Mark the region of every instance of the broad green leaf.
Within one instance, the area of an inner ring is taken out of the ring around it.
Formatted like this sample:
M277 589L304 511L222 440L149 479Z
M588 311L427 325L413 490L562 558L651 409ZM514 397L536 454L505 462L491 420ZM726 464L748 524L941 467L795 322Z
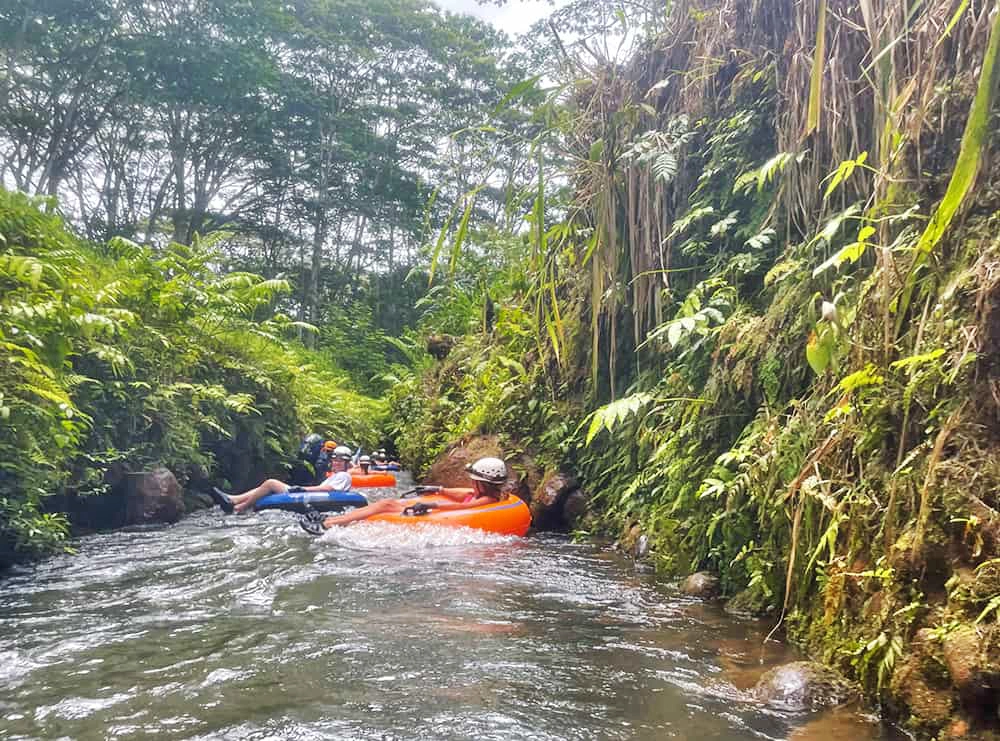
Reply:
M935 45L935 48L945 41L960 19L965 12L969 5L969 0L961 0L959 5L948 24L945 28Z
M469 221L473 210L479 189L476 189L466 196L467 205L459 226L452 248L452 252L449 265L449 277L454 277L455 271L459 255L467 233Z
M822 98L822 86L825 63L825 58L827 10L827 0L820 0L817 18L817 29L814 55L810 81L809 98L805 136L809 135L819 127Z
M831 357L830 349L826 343L822 342L816 332L812 331L808 340L806 350L806 355L808 363L816 375L822 375L830 363Z
M907 313L916 283L916 274L928 258L944 234L976 180L981 156L987 143L990 130L989 124L1000 76L1000 13L995 13L988 46L985 52L977 91L970 110L956 163L945 195L932 216L916 247L916 255L897 306L896 336L898 336Z
M511 103L522 97L534 88L541 78L541 75L536 75L520 82L513 86L507 94L493 110L494 117L498 114Z
M591 144L589 152L589 160L592 162L599 162L604 152L605 144L603 138L599 138Z

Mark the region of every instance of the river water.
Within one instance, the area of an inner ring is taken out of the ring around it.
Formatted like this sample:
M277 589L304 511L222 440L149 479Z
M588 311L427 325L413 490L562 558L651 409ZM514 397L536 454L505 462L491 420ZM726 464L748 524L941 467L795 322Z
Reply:
M763 709L744 692L766 667L793 657L779 644L761 645L768 626L732 620L718 609L683 598L606 549L550 536L516 539L462 531L361 524L314 539L299 530L295 516L276 512L227 518L216 511L194 513L175 526L98 534L78 540L79 555L59 557L0 578L0 738L325 739L776 739L868 741L890 738L875 722L855 712L800 717Z

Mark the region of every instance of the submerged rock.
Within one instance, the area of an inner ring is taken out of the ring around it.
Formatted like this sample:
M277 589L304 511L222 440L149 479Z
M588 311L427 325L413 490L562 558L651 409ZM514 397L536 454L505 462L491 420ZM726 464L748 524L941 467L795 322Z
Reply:
M793 712L812 711L845 703L857 697L857 690L836 672L821 664L809 661L798 661L779 666L765 673L754 688L753 693L759 700L774 708Z
M707 571L703 571L692 574L686 578L681 587L682 592L687 595L704 599L714 599L719 596L720 586L719 578Z
M124 484L125 506L125 524L130 525L159 523L172 523L178 521L185 511L182 490L173 473L165 468L158 468L148 472L129 473L125 477Z

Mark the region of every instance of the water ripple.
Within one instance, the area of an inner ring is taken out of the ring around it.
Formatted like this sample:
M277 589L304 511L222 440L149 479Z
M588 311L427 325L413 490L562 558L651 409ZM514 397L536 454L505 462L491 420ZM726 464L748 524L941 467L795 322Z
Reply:
M764 668L788 656L783 649L760 650L764 631L756 625L731 621L715 609L683 599L597 547L552 537L519 539L460 529L364 523L310 539L285 512L227 518L216 512L199 513L169 528L144 528L92 536L78 542L79 553L10 573L0 584L0 738L387 739L695 739L699 741L786 738L805 720L760 709L745 690ZM852 741L883 738L869 723L870 733L852 731Z

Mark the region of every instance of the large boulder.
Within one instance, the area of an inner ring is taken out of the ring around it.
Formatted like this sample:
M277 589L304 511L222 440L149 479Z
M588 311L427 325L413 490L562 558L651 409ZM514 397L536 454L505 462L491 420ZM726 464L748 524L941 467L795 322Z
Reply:
M924 655L918 630L918 635L914 642L914 651L897 664L890 681L890 699L897 713L907 713L910 717L909 724L921 730L927 735L934 735L955 717L955 705L952 692L948 686L937 686L940 682L935 682L935 687L927 680L934 677L928 673L923 665Z
M681 587L684 594L703 599L714 599L718 598L720 591L720 581L718 577L706 571L701 571L690 575L686 578Z
M589 497L585 491L578 489L566 495L562 505L562 519L568 529L573 530L579 528L583 523L583 521L589 510Z
M159 523L172 523L178 521L185 511L182 490L173 473L167 469L161 467L148 472L127 473L124 480L125 512L125 525L133 525Z
M549 472L542 481L540 486L533 492L530 505L534 527L543 530L565 529L566 523L563 517L563 505L567 496L578 488L576 477L560 472Z
M951 680L966 707L976 711L985 708L997 708L1000 703L1000 647L990 638L995 638L997 632L994 628L985 626L979 629L971 625L965 625L949 633L943 639L942 653Z
M776 709L795 712L812 711L845 703L858 697L856 689L836 672L821 664L809 661L799 661L781 665L768 671L759 680L753 691L758 700Z
M541 480L541 472L531 457L527 454L507 455L497 436L472 436L450 444L431 466L423 478L425 482L447 486L462 487L469 486L469 479L466 470L467 465L482 457L497 457L506 461L508 470L508 480L503 489L529 502L531 495Z
M437 458L432 464L424 478L428 482L449 487L469 486L469 480L466 470L466 466L481 457L495 457L504 458L504 452L496 436L476 436L450 444ZM510 466L507 471L510 475Z
M764 617L774 612L774 605L757 590L750 587L739 592L725 602L724 611L729 614L742 619L750 619Z

